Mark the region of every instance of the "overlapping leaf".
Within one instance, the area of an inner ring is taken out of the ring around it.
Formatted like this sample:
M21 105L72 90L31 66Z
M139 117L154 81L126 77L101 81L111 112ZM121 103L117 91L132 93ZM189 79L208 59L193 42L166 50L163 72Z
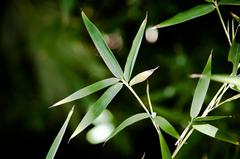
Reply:
M194 94L191 106L190 114L191 118L193 118L197 117L200 112L201 109L207 92L209 86L210 80L211 79L207 77L209 76L204 77L206 78L202 77L199 80L196 88ZM204 69L202 73L202 74L207 75L211 76L211 64L212 56L211 54Z
M213 12L215 8L213 4L202 4L204 5L199 5L192 8L188 10L181 12L177 14L171 18L155 26L157 28L161 28L170 26L185 22L190 20L207 14Z
M112 100L117 94L121 89L123 85L122 83L118 83L114 85L107 89L105 93L90 107L88 111L85 115L83 119L81 121L72 135L71 134L70 140L80 133L81 132L95 120L103 111L109 104Z
M165 140L161 132L159 135L160 145L162 157L162 159L172 159L171 153Z
M217 74L208 76L211 80L223 83L226 83L238 86L240 86L240 77L236 76L222 75L215 75Z
M159 68L157 66L156 68L145 71L138 74L134 77L132 79L129 83L130 86L132 86L136 84L140 83L144 81L150 76L151 76L153 72L157 69Z
M175 129L170 123L171 122L169 122L164 118L160 116L157 116L154 118L153 119L158 126L165 132L170 135L176 138L177 140L179 137L179 135Z
M116 78L109 78L101 81L99 81L93 84L83 88L76 92L70 95L62 100L58 102L51 107L54 107L60 105L76 100L87 96L93 93L109 86L115 84L120 80Z
M114 55L108 46L99 30L98 29L88 18L84 13L83 11L82 14L82 18L87 29L99 53L102 58L109 69L113 74L116 77L120 79L123 78L123 72L119 64Z
M219 4L222 5L240 5L240 4L239 0L220 0Z
M200 117L194 118L194 120L192 121L197 122L202 122L211 121L223 119L231 117L232 116L207 116L205 117Z
M134 65L135 65L135 63L139 50L144 32L146 26L147 20L147 15L146 17L142 23L133 41L132 46L127 59L124 70L124 77L127 82L128 82L131 77Z
M232 73L233 76L237 75L238 66L240 58L240 43L238 43L234 41L231 46L230 49L228 56L228 61L232 62L233 66Z
M140 114L136 114L128 118L121 123L110 135L105 142L106 142L112 138L125 128L137 122L150 117L149 114L145 113L138 113Z
M53 159L55 155L60 144L66 129L72 115L74 110L74 106L69 113L66 120L65 121L62 127L56 137L52 145L51 146L49 151L46 157L46 159Z
M229 133L225 133L221 131L216 127L212 125L208 124L196 124L198 125L193 125L193 128L198 131L204 134L214 138L220 140L231 143L236 145L240 145L239 140L239 139L233 136L229 135Z

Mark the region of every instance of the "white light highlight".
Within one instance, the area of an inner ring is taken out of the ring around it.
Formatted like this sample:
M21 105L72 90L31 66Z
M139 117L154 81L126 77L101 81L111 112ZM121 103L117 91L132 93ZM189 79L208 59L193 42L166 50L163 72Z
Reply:
M87 132L89 133L86 134L86 138L89 143L94 144L98 144L104 142L108 137L114 129L114 126L110 123L104 123L106 124L101 124L96 126Z
M155 43L157 41L158 37L158 30L154 28L150 27L146 29L145 36L146 40L150 43Z

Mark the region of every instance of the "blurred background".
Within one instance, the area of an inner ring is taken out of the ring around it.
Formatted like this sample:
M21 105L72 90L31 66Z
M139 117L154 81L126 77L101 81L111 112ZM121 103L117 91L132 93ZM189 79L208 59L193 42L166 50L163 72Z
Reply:
M123 159L141 158L145 152L145 158L161 158L158 137L149 120L142 121L126 129L103 146L103 144L93 144L94 140L85 137L95 125L91 126L67 144L69 138L88 108L103 92L101 91L75 102L50 109L48 107L81 88L100 80L111 77L111 73L107 69L94 46L83 24L81 17L82 9L103 33L110 47L123 67L133 40L138 29L147 12L148 16L148 27L155 25L179 12L190 8L205 1L175 0L164 1L130 0L115 1L105 0L44 0L40 1L32 0L8 0L1 3L0 48L0 77L1 81L0 98L1 109L0 114L0 132L2 136L0 154L9 158L31 158L38 159L45 157L54 139L66 118L71 106L75 105L75 112L55 158L86 158ZM213 73L231 73L231 63L227 62L229 46L216 12L214 12L206 16L178 25L161 29L149 35L154 39L143 39L139 54L133 74L159 66L159 68L149 79L151 96L155 111L168 119L180 133L188 123L190 106L194 89L197 83L197 79L190 79L189 74L201 72L213 48ZM198 133L194 133L177 158L207 159L209 158L236 159L240 157L239 148L230 144L214 140ZM103 121L115 127L129 116L143 111L137 102L127 89L123 89L108 107L107 118ZM226 104L211 114L226 115L233 115L233 118L213 123L222 129L239 135L239 100L231 103ZM230 19L229 10L239 15L239 7L223 6L222 10L224 18ZM212 82L206 101L208 103L221 84ZM146 101L145 82L134 87L141 97ZM175 139L164 134L171 150L174 150ZM236 93L229 90L229 96Z

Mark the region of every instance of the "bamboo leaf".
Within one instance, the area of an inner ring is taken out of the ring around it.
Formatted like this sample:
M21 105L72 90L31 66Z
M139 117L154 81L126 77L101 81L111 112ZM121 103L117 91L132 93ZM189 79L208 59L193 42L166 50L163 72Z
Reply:
M52 106L50 107L54 107L60 105L76 100L87 96L93 93L109 86L117 83L118 81L119 83L119 79L115 78L110 78L100 81L97 82L93 84L83 88L72 94L62 100L58 102Z
M53 159L57 151L62 139L68 124L73 113L74 109L74 107L72 107L72 108L67 117L67 118L64 123L62 127L54 140L54 141L51 146L49 151L46 157L46 159Z
M150 76L151 76L153 72L157 69L159 68L157 66L156 68L145 71L138 74L129 82L129 85L132 86L136 84L140 83L144 81Z
M214 3L214 0L205 0L205 1L210 3Z
M220 0L219 5L240 5L240 4L239 0Z
M194 121L195 122L202 122L211 121L223 119L233 117L231 116L207 116L205 117L198 117L194 118L193 122Z
M190 111L190 115L192 119L196 117L197 117L201 110L206 94L209 86L210 80L209 78L205 78L201 77L198 82L197 86L195 90L192 102ZM211 75L211 64L212 56L211 54L204 69L202 73L202 74L207 75Z
M122 77L123 79L123 72L118 62L110 49L104 39L102 35L98 29L88 18L84 13L83 11L82 14L83 21L95 45L95 46L100 54L100 55L109 69L113 74L116 77L121 79Z
M172 159L171 154L171 153L165 140L161 132L159 135L160 145L162 157L162 159Z
M160 116L157 116L154 118L153 119L155 122L163 131L177 139L179 138L179 135L175 129L170 123L171 122L169 122L164 118Z
M124 77L127 82L128 82L131 77L134 65L135 65L135 63L139 50L144 33L145 27L146 27L147 19L147 15L146 17L142 23L133 41L131 49L126 62L124 70Z
M112 100L117 94L121 89L123 85L122 83L118 83L114 85L107 89L105 93L90 107L88 111L83 118L72 135L71 134L70 140L80 133L88 126L93 123L93 122L106 108Z
M196 124L198 125L193 125L193 128L198 131L204 134L214 138L220 140L231 143L236 145L240 145L239 140L238 138L232 136L228 133L225 133L221 131L216 127L209 124Z
M230 49L228 56L228 60L230 63L231 61L233 65L232 74L233 76L237 75L238 66L240 58L240 43L238 43L234 41L231 46Z
M204 5L199 5L188 10L181 12L177 14L171 18L155 26L157 28L161 28L170 26L185 22L198 17L211 13L215 8L214 5L210 4L202 4Z
M238 86L240 86L240 77L236 76L222 75L211 75L207 77L211 79L211 80L223 83L226 83Z
M137 122L150 117L149 114L145 113L138 113L140 114L136 114L128 118L121 123L110 135L106 140L105 143L116 135L121 131L127 127Z

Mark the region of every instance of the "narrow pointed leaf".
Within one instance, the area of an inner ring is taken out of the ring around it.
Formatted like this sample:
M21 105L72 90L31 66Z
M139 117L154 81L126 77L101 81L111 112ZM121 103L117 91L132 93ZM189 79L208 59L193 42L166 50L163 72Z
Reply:
M193 125L193 128L198 131L204 134L214 138L220 140L231 143L236 145L240 145L239 140L239 139L235 137L230 135L229 133L225 133L221 131L216 127L209 124L196 124L198 125Z
M109 78L101 81L99 81L93 84L83 88L72 94L62 100L58 102L51 107L53 107L67 103L87 96L93 93L109 86L115 84L120 80L116 78Z
M154 118L153 119L155 122L163 131L177 139L179 138L179 135L175 129L170 123L171 122L169 122L164 118L160 116L157 116Z
M231 46L230 49L228 56L228 61L232 62L233 66L232 75L235 75L233 76L237 75L238 66L240 58L240 43L238 43L234 41Z
M106 90L104 94L91 106L88 111L83 118L72 135L71 134L70 140L80 133L88 126L93 123L93 122L106 108L112 100L117 94L121 89L123 85L122 83L117 83Z
M127 82L128 82L131 77L134 65L135 65L135 63L139 50L144 33L145 27L146 27L147 19L147 15L146 17L142 23L133 41L131 49L126 62L124 70L124 77Z
M200 117L194 118L194 120L192 121L197 122L202 122L211 121L223 119L233 117L231 116L207 116L205 117Z
M97 28L88 18L84 13L83 11L82 13L82 17L85 25L97 49L100 55L109 69L113 74L115 77L119 78L123 78L123 72L119 64L114 55L108 46L99 30Z
M159 68L157 66L156 68L145 71L138 74L129 82L129 85L132 86L139 83L144 82L148 77L152 75L153 72L157 69Z
M214 3L214 0L205 0L205 1L210 3Z
M62 127L56 137L52 145L51 146L49 151L46 157L46 159L53 159L57 151L62 139L68 124L73 113L74 109L74 106L69 113L66 120L65 121Z
M204 5L199 5L188 10L181 12L177 14L171 18L155 26L157 28L161 28L170 26L185 22L190 20L207 14L212 12L215 8L213 4L202 4Z
M149 114L145 113L138 113L140 114L136 114L128 118L121 123L110 135L105 142L106 142L112 138L116 135L121 131L127 127L137 122L150 117Z
M240 5L240 4L239 0L220 0L219 5Z
M211 80L223 83L226 83L238 86L240 86L240 77L236 76L222 75L210 75L212 76L208 76Z
M171 153L165 140L161 132L159 135L160 145L162 157L162 159L172 159Z
M200 112L201 109L207 92L209 86L210 80L208 77L204 78L205 77L201 77L199 80L195 90L191 106L190 113L191 118L193 118L197 117ZM212 56L211 54L204 69L202 73L202 74L207 75L211 75L211 62Z

